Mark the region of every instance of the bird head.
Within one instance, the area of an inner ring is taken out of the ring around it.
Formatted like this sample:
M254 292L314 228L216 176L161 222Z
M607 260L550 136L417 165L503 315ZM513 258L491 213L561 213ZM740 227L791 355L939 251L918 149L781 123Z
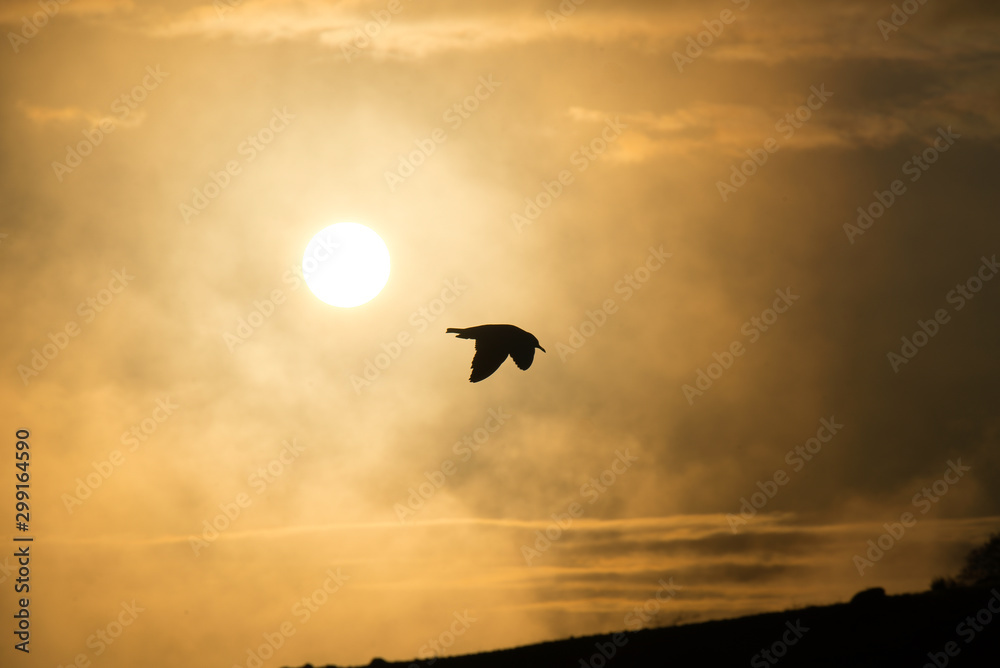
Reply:
M535 347L541 350L542 350L543 353L547 351L542 347L537 339L538 338L533 337L534 343L535 343Z

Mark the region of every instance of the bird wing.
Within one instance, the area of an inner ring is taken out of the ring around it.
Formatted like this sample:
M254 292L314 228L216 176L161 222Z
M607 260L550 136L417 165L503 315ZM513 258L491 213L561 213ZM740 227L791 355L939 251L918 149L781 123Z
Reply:
M524 346L511 352L511 356L518 367L522 370L526 370L532 365L534 354L534 347L528 346Z
M508 356L508 352L501 347L494 345L487 344L481 341L477 340L476 345L476 352L472 361L472 371L470 378L470 382L478 382L488 377L495 372Z

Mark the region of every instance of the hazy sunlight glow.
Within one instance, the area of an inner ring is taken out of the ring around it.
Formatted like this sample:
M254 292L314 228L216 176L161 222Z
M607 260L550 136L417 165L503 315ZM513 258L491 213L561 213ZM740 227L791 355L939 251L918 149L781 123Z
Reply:
M303 273L307 284L313 293L324 302L337 307L348 308L365 304L379 294L388 281L390 270L389 252L383 240L371 229L361 224L346 222L327 227L316 234L307 246L303 258Z

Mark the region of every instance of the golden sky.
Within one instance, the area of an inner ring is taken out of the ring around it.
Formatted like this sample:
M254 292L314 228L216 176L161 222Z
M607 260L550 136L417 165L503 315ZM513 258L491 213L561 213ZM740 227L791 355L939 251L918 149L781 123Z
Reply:
M1000 11L992 1L893 3L768 0L689 2L240 1L12 0L0 6L0 254L5 543L0 560L3 666L274 666L351 664L480 651L558 638L843 601L864 587L917 592L947 573L998 524L997 330L1000 325L996 167L1000 154ZM302 250L318 230L342 220L367 224L385 240L393 261L389 283L375 300L351 310L327 306L301 280ZM492 322L517 324L535 334L547 351L524 373L509 362L481 384L467 382L473 347L443 330ZM30 655L13 648L17 569L15 535L30 542ZM18 429L30 431L30 528L15 530L15 443Z

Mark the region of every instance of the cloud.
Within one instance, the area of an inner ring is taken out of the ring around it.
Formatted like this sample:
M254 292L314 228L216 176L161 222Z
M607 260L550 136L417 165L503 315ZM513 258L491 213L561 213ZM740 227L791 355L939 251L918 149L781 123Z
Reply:
M786 115L795 113L795 106L784 112L774 108L766 109L754 105L700 103L667 113L594 110L576 107L569 109L569 117L577 121L590 123L607 118L619 117L629 128L607 154L610 159L626 163L641 162L667 155L696 155L718 150L733 156L742 156L747 149L759 149L768 139L774 139L782 149L811 150L825 148L849 148L882 147L919 134L907 121L891 114L854 114L825 109L815 112L809 111L810 118L797 129L787 122ZM925 132L934 128L919 128Z
M40 126L52 124L70 126L86 125L88 129L93 129L102 125L106 128L109 124L115 127L135 128L141 125L145 120L147 115L145 110L141 109L132 111L125 117L107 114L103 115L93 110L85 110L77 107L50 108L39 106L24 105L23 109L26 119Z
M449 2L419 3L402 0L398 13L390 13L385 2L356 0L333 5L315 0L302 0L292 3L268 0L207 4L175 11L160 9L137 10L131 2L90 2L91 11L129 10L126 24L131 28L160 39L198 36L264 43L279 41L313 42L339 51L355 45L363 56L376 59L417 60L453 52L475 52L511 46L575 42L665 56L684 53L691 39L706 31L705 22L717 22L720 10L684 5L667 8L636 2L612 6L586 5L553 25L550 15L559 5L547 8L531 2L455 5ZM786 1L768 12L752 3L742 11L737 4L728 8L735 18L694 57L711 61L756 63L773 65L806 59L833 60L866 58L882 60L912 60L931 65L942 58L958 58L998 50L994 40L979 29L983 22L994 20L995 11L967 3L959 10L925 9L889 39L883 39L876 22L892 13L891 5L880 7L857 0L845 4L800 6ZM948 27L945 35L936 29L936 15Z
M373 58L402 60L421 59L446 53L480 51L535 41L545 36L547 29L538 21L513 21L505 24L477 18L453 20L444 19L401 23L386 28L384 33L366 40L363 27L370 27L376 24L358 20L338 29L322 31L320 43L342 51L354 47L358 53L369 53Z
M844 149L848 150L881 149L906 142L925 142L934 137L939 129L960 121L962 136L989 140L1000 136L1000 108L997 104L998 95L989 88L972 91L959 82L959 89L925 98L918 107L903 103L883 109L858 109L853 100L846 107L837 98L838 91L818 110L809 109L805 104L778 106L772 102L765 107L747 104L700 102L668 112L593 109L570 107L567 116L577 123L598 124L609 118L618 118L629 127L607 153L609 159L624 163L637 163L666 156L699 155L716 151L744 157L745 151L759 149L769 139L775 140L780 150ZM801 94L803 104L818 86L812 86Z
M40 124L45 124L51 122L71 122L81 118L88 120L92 124L99 122L100 117L90 113L78 107L72 106L58 108L28 105L22 102L19 105L26 118L33 122Z
M110 123L116 126L129 127L137 127L143 122L147 114L143 109L134 110L123 118L117 115L103 114L97 111L85 109L77 106L51 107L28 104L20 100L18 106L26 118L33 123L42 126L53 124L79 124L79 121L83 121L91 128L97 127L102 123Z
M134 0L53 0L53 4L56 8L48 20L57 15L66 15L92 18L132 12L135 8ZM0 10L0 23L7 24L20 24L26 17L30 20L37 15L47 13L43 8L41 3L36 0L11 0L4 3Z

